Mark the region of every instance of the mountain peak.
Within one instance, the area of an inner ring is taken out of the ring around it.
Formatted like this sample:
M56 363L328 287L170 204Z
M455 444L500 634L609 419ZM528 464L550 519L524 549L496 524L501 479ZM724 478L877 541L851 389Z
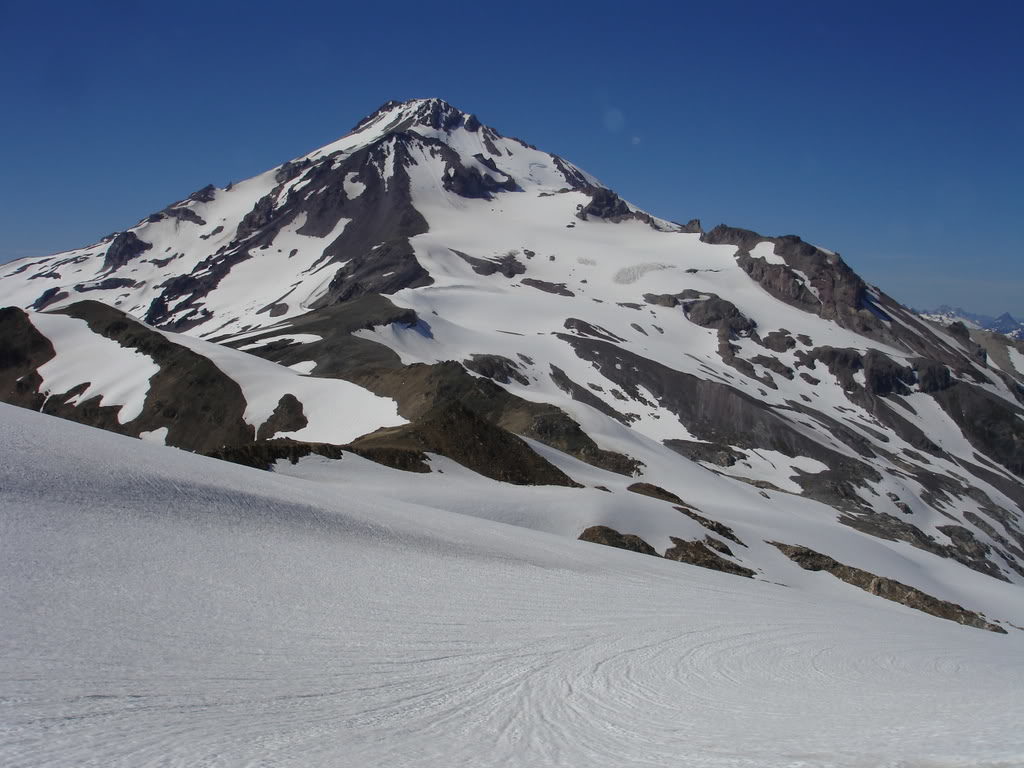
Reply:
M448 132L462 126L470 131L476 131L480 126L479 120L473 115L458 109L442 99L436 98L416 98L403 101L392 100L385 103L371 114L359 121L353 130L358 131L380 127L389 132L406 130L414 125Z

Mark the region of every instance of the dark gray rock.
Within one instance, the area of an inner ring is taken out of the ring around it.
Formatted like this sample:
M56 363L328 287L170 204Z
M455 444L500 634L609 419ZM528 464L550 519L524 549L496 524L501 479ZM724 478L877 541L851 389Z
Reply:
M141 240L132 231L126 231L117 234L111 242L105 254L103 268L108 271L114 271L122 267L148 250L152 248L152 244Z
M1006 634L1004 629L987 621L982 615L951 602L941 600L910 586L894 580L876 575L867 571L840 563L832 558L805 547L768 541L803 569L811 571L825 571L845 582L870 593L932 615L968 626Z
M475 273L486 276L499 273L508 279L526 272L526 266L518 260L516 251L511 251L499 257L483 258L472 257L462 252L452 249L455 254L471 265Z
M500 355L484 354L474 354L468 359L463 361L463 365L470 371L503 384L508 384L513 380L525 386L529 385L529 379L521 373L517 364L510 359Z
M665 558L743 577L752 578L756 575L755 571L744 567L724 558L712 550L703 541L687 541L674 537L670 537L674 546L664 553Z
M634 493L647 496L674 504L684 504L684 502L676 495L669 491L656 485L644 482L634 483L627 487L627 490Z
M584 530L579 536L579 540L627 550L657 557L658 553L645 541L638 536L631 534L623 534L607 526L593 526Z
M566 287L564 283L554 283L532 278L525 278L520 282L524 285L549 293L561 296L570 297L575 297L574 293Z

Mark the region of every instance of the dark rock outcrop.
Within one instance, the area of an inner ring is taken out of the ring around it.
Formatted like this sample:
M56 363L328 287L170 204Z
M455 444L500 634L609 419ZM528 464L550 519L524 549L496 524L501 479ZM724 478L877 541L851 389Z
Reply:
M66 393L51 393L47 398L41 395L42 380L36 370L54 354L52 346L32 325L21 310L0 310L0 399L81 423L130 436L167 428L166 444L204 453L223 447L252 443L255 437L254 429L243 420L246 402L239 386L208 359L172 342L116 309L98 302L86 300L71 305L58 311L84 321L93 332L149 357L160 367L150 380L148 392L140 416L122 425L118 417L121 408L100 405L100 395L72 405L69 400L83 391L80 387Z
M826 571L841 580L870 593L932 615L968 626L1005 634L1004 629L987 621L983 616L954 603L941 600L895 580L879 576L861 569L846 565L806 547L774 542L769 542L803 569L811 571Z
M659 486L650 483L642 482L634 483L627 487L627 491L647 496L674 504L685 504L677 495Z
M114 271L122 267L148 250L152 248L152 244L141 240L132 231L126 231L117 234L109 245L104 258L103 269L107 271Z
M524 278L520 283L544 292L567 297L574 297L575 293L567 288L564 283L555 283L532 278Z
M712 551L704 541L687 541L674 537L670 537L674 546L664 552L664 558L735 575L753 578L756 572L726 559L716 552Z
M295 465L300 459L310 455L316 455L339 461L344 457L342 447L330 444L302 442L289 439L279 438L271 440L264 440L244 445L227 446L206 452L206 456L262 470L271 470L277 461L286 460Z
M629 216L631 212L627 204L612 190L604 188L595 188L592 193L590 202L580 207L576 214L577 218L585 221L590 217L615 221L620 221Z
M604 545L657 557L658 553L648 543L638 536L631 534L623 534L607 526L600 525L590 527L584 530L577 539Z
M711 463L719 466L726 467L734 465L737 460L744 458L744 454L724 444L701 442L678 439L665 439L663 444L683 456L691 460Z
M445 456L480 474L493 479L519 485L554 485L580 487L560 470L536 453L520 438L486 420L458 401L448 401L434 407L411 424L381 429L352 441L351 448L358 452L389 450L398 454L403 452L416 454L435 453Z
M270 417L257 430L257 441L269 440L279 432L293 432L302 429L308 425L308 420L305 416L301 402L293 395L289 393L282 396Z
M516 251L510 251L500 257L484 258L477 258L456 250L452 249L453 252L469 264L477 274L487 276L498 273L507 278L511 278L526 271L526 266L518 260Z
M503 384L509 384L513 379L524 386L529 385L529 380L520 370L519 365L510 359L501 355L483 354L474 354L468 359L463 361L463 365L469 370L487 378Z

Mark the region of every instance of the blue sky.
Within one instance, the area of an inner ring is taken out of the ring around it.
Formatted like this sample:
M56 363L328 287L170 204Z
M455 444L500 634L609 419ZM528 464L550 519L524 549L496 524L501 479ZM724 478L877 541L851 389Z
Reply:
M839 251L866 278L911 306L957 303L972 311L1024 313L1024 52L1024 4L991 2L565 3L389 3L0 2L0 169L0 261L88 244L203 186L245 178L340 136L385 100L438 95L505 133L566 156L645 209L673 220L701 218L707 228L722 221L769 234L792 234Z

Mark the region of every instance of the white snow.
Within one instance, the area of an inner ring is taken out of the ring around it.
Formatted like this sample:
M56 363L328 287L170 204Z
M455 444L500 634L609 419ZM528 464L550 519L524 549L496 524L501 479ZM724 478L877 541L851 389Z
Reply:
M373 486L336 486L222 463L0 405L0 500L0 762L12 766L482 766L685 766L724 768L1017 765L1024 759L1024 732L1018 726L1024 681L1024 634L998 635L959 626L865 594L824 574L803 572L777 555L789 586L750 580L571 540L381 496ZM459 480L444 498L454 505L464 502ZM442 487L448 472L414 478ZM377 467L380 476L413 477Z
M1012 344L1007 344L1006 348L1011 364L1018 374L1024 376L1024 355Z
M350 199L354 199L361 195L366 188L365 184L357 180L357 174L353 172L348 174L344 178L343 183L346 196Z
M288 367L300 374L304 375L308 375L313 372L317 365L317 361L301 361L288 366Z
M768 264L777 264L786 265L785 259L775 253L775 243L768 241L760 241L750 251L751 257L756 258L764 258Z

